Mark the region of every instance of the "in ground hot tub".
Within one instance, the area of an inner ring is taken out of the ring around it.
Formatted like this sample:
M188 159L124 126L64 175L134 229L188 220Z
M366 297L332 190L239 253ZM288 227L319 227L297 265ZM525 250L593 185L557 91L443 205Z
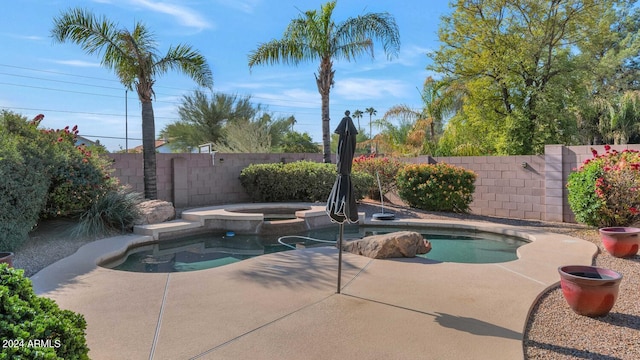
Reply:
M307 203L255 203L251 204L242 204L206 207L182 211L181 219L159 224L143 225L134 227L134 233L142 235L151 235L155 240L166 239L212 231L229 231L240 234L269 234L287 232L295 233L328 226L332 222L326 211L325 204ZM360 223L364 223L364 213L360 213Z

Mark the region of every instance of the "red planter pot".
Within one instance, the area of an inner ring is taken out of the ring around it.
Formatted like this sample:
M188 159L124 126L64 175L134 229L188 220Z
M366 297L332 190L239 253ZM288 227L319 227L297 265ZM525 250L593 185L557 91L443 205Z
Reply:
M13 266L12 262L14 253L10 252L0 252L0 263L6 263L11 267Z
M607 252L616 257L629 257L637 255L640 245L640 228L630 227L608 227L599 229L601 240Z
M617 298L622 275L615 271L594 266L569 265L559 267L558 270L561 279L560 283L564 297L573 311L580 315L595 317L603 316L609 313L613 307Z

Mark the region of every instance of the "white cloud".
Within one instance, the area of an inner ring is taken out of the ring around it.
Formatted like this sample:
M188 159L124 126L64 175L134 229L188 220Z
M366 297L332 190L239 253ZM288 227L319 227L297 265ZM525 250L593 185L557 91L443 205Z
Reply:
M405 66L415 66L417 62L417 64L422 66L426 66L427 60L427 54L432 51L432 49L419 46L415 45L409 45L401 49L398 59L393 59L396 61Z
M139 5L152 11L174 16L180 24L200 30L207 28L212 28L213 24L209 22L196 12L188 8L175 4L167 2L157 2L149 0L131 0L133 4Z
M397 80L379 79L357 78L338 79L335 84L334 93L346 99L351 100L382 99L392 97L404 97L407 93L407 86L404 82Z
M7 34L7 36L17 39L32 41L41 41L46 39L45 37L33 35L12 34L11 34Z
M50 60L53 62L59 64L77 67L101 67L100 63L96 62L91 62L80 60Z

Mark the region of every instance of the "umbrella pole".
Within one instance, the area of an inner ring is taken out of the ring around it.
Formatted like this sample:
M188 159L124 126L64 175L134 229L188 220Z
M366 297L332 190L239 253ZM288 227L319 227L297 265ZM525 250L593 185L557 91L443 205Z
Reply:
M344 227L344 223L340 223L340 228L338 246L338 252L339 250L338 259L338 268L337 289L337 293L340 294L341 290L341 281L342 259L342 247L343 237Z

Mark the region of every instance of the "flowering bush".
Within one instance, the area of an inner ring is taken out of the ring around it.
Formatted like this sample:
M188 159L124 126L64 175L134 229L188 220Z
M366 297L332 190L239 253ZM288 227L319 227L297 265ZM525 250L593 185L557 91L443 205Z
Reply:
M614 150L609 146L605 145L605 154L600 154L592 148L593 158L588 159L577 169L569 175L567 186L569 193L568 198L569 204L578 222L598 227L617 226L627 226L640 219L640 152L633 150L625 150L621 152Z
M117 187L117 181L109 176L110 168L110 161L83 145L76 146L77 127L58 130L43 129L38 127L45 115L38 115L31 121L17 114L0 110L0 210L0 249L10 251L19 247L28 238L28 233L36 224L40 217L77 216L90 208L95 201Z
M63 129L55 130L44 129L40 131L44 134L45 141L49 141L52 149L51 160L51 182L45 207L42 213L42 217L56 217L77 216L87 210L98 197L103 196L110 191L114 191L117 187L117 180L109 176L111 171L109 160L96 154L83 144L75 146L75 142L78 132L77 125L70 130L68 126Z
M410 205L423 210L436 211L468 212L475 188L475 182L477 175L473 172L463 168L443 163L436 164L426 164L408 165L398 172L397 183L399 196Z
M364 155L354 158L353 163L353 170L370 174L375 180L378 173L383 195L397 187L396 186L396 177L399 170L405 165L395 158L382 157L378 157L374 154L369 155ZM371 188L367 189L368 196L373 199L380 199L380 191L377 184L377 179Z

